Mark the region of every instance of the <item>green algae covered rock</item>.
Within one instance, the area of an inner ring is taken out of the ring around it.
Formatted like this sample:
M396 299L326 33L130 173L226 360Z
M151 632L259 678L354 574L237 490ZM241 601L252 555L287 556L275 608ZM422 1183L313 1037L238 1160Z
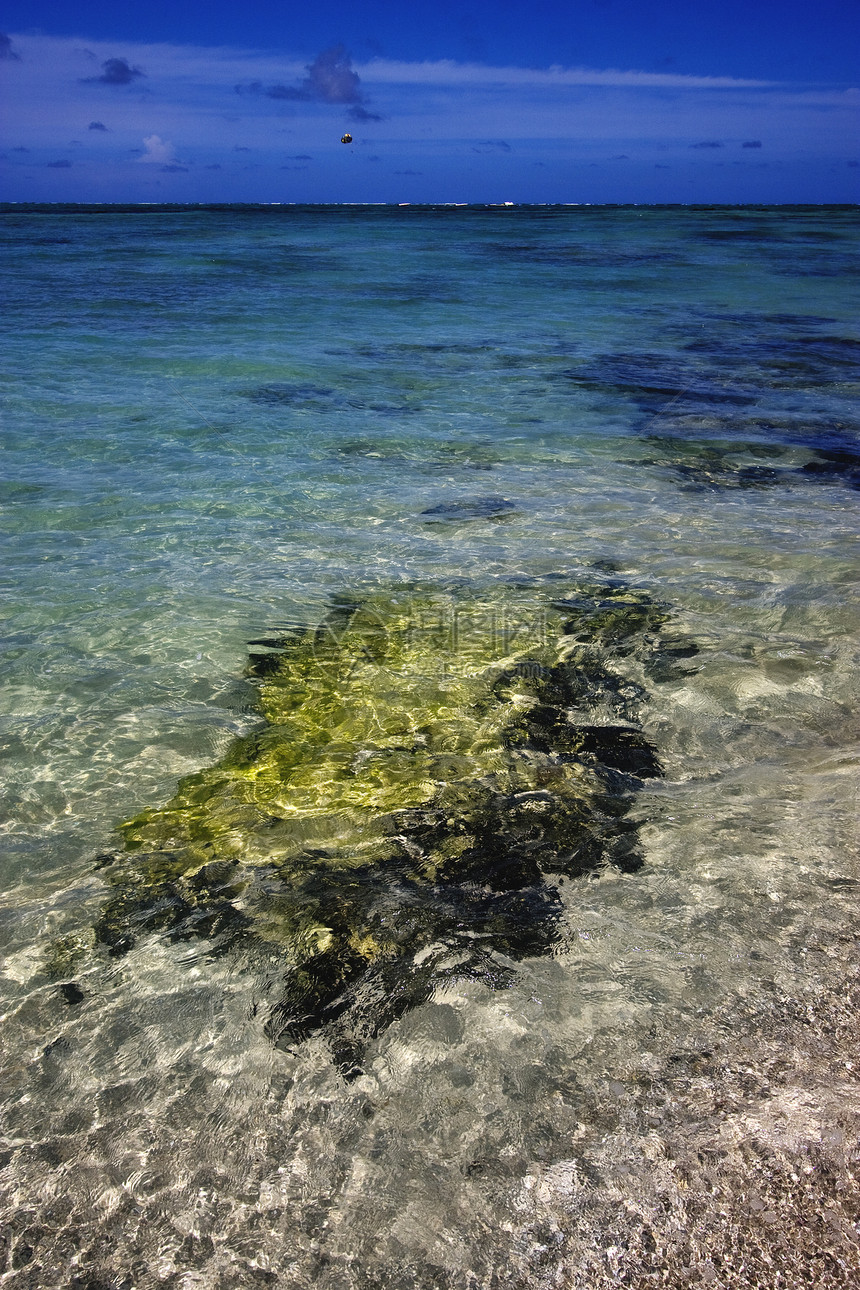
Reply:
M489 591L409 589L336 602L321 625L260 642L268 652L251 654L249 674L258 678L263 726L234 744L220 763L184 778L167 806L140 814L121 826L124 848L104 871L113 891L94 930L98 942L120 955L142 934L160 929L175 937L206 936L219 951L241 946L281 963L284 989L266 1024L273 1038L286 1045L323 1028L345 1070L356 1061L365 1042L450 975L480 977L495 986L510 980L511 961L552 951L562 908L556 881L608 862L633 871L641 862L629 809L643 780L662 773L655 750L636 721L645 690L629 672L653 669L665 680L695 648L665 636L667 614L643 592L608 582L568 587L563 599L551 600L533 588L497 587Z

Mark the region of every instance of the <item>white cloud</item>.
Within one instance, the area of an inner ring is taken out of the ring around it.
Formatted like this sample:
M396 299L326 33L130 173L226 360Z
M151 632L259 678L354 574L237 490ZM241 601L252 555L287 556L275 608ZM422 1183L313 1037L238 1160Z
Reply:
M455 62L451 60L410 63L378 59L357 67L366 83L486 86L505 84L514 87L606 86L667 89L721 89L768 88L779 83L771 81L642 72L637 70L568 68L556 65L546 69L499 67Z
M170 164L176 160L174 145L170 142L161 139L160 135L154 134L143 139L144 146L146 150L143 156L138 159L141 163L149 163Z

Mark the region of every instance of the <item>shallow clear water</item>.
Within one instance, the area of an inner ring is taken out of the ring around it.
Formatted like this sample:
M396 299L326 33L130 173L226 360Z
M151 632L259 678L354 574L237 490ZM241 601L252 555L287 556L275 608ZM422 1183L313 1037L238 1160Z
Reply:
M8 1272L16 1284L99 1285L550 1286L584 1185L609 1195L613 1161L640 1160L656 1129L611 1110L638 1080L717 1017L728 1037L745 1009L766 1020L775 996L799 990L851 956L859 877L856 830L860 339L855 324L858 224L852 208L465 208L5 209L0 214L6 251L3 434L2 977L6 1205L15 1235ZM94 857L116 845L116 824L171 797L180 776L213 763L259 722L254 684L242 677L250 639L323 619L333 597L417 585L544 597L590 580L619 580L671 610L673 626L700 647L688 673L650 682L640 719L666 770L636 795L644 865L631 874L606 866L560 887L565 919L551 955L517 962L507 989L450 974L431 999L391 1023L370 1043L360 1076L346 1081L321 1033L285 1052L268 1040L259 1012L277 988L279 964L151 933L120 959L95 952L74 972L80 1001L44 974L49 943L94 923L107 891Z

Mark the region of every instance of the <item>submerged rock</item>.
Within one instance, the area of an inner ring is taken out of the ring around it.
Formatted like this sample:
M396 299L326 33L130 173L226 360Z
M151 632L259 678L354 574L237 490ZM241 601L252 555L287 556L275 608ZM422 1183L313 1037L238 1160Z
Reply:
M802 469L805 476L824 481L840 478L847 486L860 491L860 451L855 448L828 447L816 447L818 459L806 463Z
M710 410L717 408L745 407L755 402L757 388L728 378L726 372L732 370L689 360L683 355L656 352L622 352L598 355L558 374L581 389L629 398L647 415L652 416L674 409Z
M655 450L655 455L638 459L632 464L658 467L674 477L684 491L722 491L765 488L790 483L798 468L791 461L788 449L774 445L751 442L686 437L682 434L650 434L643 437L645 443ZM776 461L776 466L762 464L762 459Z
M636 720L645 690L618 662L672 677L695 647L663 632L669 615L645 593L609 581L569 587L560 601L541 600L532 589L506 587L484 594L419 589L338 601L321 625L254 642L274 652L252 655L248 672L259 679L263 727L235 743L220 763L184 778L167 806L139 814L121 827L125 848L104 871L113 891L95 927L96 941L114 956L127 952L139 935L161 930L174 938L206 937L216 949L278 960L284 981L266 1024L272 1039L287 1046L322 1028L344 1070L354 1067L365 1043L450 976L480 978L493 988L509 983L518 959L552 952L563 909L556 881L610 863L632 872L642 863L630 807L644 779L661 775L660 759Z
M457 522L493 518L514 512L517 508L514 502L500 496L482 496L459 500L455 500L438 504L421 512L421 518L428 522Z
M331 387L322 387L306 382L273 382L244 391L245 397L258 404L270 406L304 406L308 404L314 405L320 400L328 400L336 393Z

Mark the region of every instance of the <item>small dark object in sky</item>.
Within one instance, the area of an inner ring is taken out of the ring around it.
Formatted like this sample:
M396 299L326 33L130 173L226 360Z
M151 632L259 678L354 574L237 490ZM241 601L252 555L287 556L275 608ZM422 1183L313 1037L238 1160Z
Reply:
M341 142L344 144L348 144L352 143L352 135L347 132L341 138Z

